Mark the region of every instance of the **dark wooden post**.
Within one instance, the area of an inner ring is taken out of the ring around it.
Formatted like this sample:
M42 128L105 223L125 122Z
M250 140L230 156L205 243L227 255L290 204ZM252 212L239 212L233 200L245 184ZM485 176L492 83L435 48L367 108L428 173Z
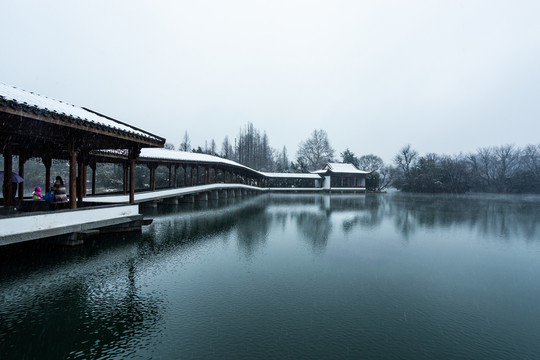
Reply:
M24 165L27 159L24 155L19 155L19 162L18 166L19 170L19 176L23 178L24 180ZM24 182L22 182L18 184L18 199L23 201L24 197Z
M218 181L218 174L219 176L218 171L219 171L217 167L214 168L215 175L214 173L215 177L215 182L217 185Z
M11 182L12 174L12 154L10 150L5 150L3 156L4 154L4 178L3 187L4 207L9 207L13 206L13 199L12 180Z
M187 186L187 165L185 164L182 165L183 171L183 187Z
M77 192L77 176L76 172L77 166L77 153L75 149L75 145L72 143L69 147L70 156L69 181L69 199L70 209L77 209L77 198L76 200Z
M94 195L96 194L96 172L97 164L94 162L90 164L90 167L92 171L91 188L91 194Z
M80 204L83 200L84 195L83 194L83 190L84 186L82 182L83 182L83 173L84 175L83 167L84 167L83 163L82 154L78 157L77 162L78 166L77 171L77 197Z
M152 176L153 178L152 166L151 164L147 164L147 166L149 170L149 189L152 190L152 179L153 181Z
M193 165L190 165L190 181L192 187L194 185L193 170Z
M172 186L172 164L168 164L167 166L169 171L168 180L168 187L171 188Z
M87 191L87 167L88 165L86 161L84 161L83 164L83 178L82 182L83 188L83 197L86 197Z
M135 160L133 157L131 160L130 158L130 162L129 169L130 167L129 186L130 189L129 194L129 204L134 204L135 183L134 181L135 177Z
M129 201L130 205L135 203L134 199L135 189L135 159L139 156L140 150L139 148L134 148L129 150L129 160L130 174L129 185L130 189L129 196Z
M42 157L42 161L45 167L45 187L44 192L48 192L50 190L51 184L50 186L51 171L52 159L49 157Z
M155 191L156 189L156 170L157 166L156 164L152 164L152 191Z
M177 172L179 165L180 164L175 164L174 167L174 188L177 188Z
M206 186L209 182L209 169L208 167L204 167L204 183Z

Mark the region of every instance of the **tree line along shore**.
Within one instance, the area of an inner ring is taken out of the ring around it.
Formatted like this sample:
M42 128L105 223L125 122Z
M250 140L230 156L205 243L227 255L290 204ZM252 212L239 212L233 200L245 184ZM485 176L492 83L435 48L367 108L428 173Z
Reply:
M280 150L271 147L267 134L255 128L252 123L247 123L232 140L226 135L219 148L214 140L206 141L204 146L192 146L189 136L186 130L177 148L173 143L166 143L165 148L175 150L209 154L231 160L259 171L276 172L303 173L321 169L329 162L338 162L351 163L361 170L372 171L366 178L366 187L368 191L383 191L390 187L404 192L443 193L489 192L496 193L540 193L540 144L520 147L510 144L480 148L474 153L451 155L431 153L421 155L410 145L404 145L393 158L391 163L386 163L378 156L374 154L355 155L348 147L338 154L331 145L327 132L321 129L313 131L308 139L300 142L295 157L291 160L285 146ZM122 168L117 164L98 164L98 177L96 185L99 192L121 191L122 187ZM44 167L39 159L29 159L25 165L25 194L43 181ZM143 189L148 186L148 170L141 164L135 168L135 184L137 189ZM50 174L57 174L68 179L69 168L66 161L54 160ZM168 169L163 167L156 170L157 187L166 187L168 183ZM14 157L13 165L16 172L18 164L17 157ZM0 166L3 166L3 157L0 157Z

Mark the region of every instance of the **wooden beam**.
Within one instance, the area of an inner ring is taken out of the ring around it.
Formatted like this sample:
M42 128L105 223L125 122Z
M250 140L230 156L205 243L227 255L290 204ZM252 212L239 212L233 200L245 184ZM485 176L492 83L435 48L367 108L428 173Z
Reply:
M63 115L56 115L57 119L52 116L46 117L40 114L35 114L31 112L24 112L24 117L28 119L40 121L45 123L82 131L86 133L92 133L107 136L115 139L119 139L133 143L136 143L140 145L155 146L161 142L157 141L153 141L149 138L143 139L136 138L128 135L122 131L116 131L116 132L99 129L96 127L90 127L88 121L79 121L69 122L58 119ZM3 108L2 107L2 112L16 116L17 118L21 118L21 109L13 109L8 106Z

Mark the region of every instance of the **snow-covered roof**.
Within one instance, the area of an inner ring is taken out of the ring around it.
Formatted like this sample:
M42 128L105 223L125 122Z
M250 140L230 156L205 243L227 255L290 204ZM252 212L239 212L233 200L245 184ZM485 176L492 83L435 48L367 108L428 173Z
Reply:
M69 104L30 92L0 83L0 99L28 107L28 111L38 111L47 116L51 114L63 115L71 118L93 123L94 126L102 126L113 131L121 131L140 137L151 139L151 140L164 143L164 139L116 120L109 118L87 109Z
M191 162L209 163L226 165L244 168L244 169L262 174L259 172L236 162L216 156L205 154L172 150L160 148L142 148L139 157L141 159L171 160Z
M299 179L320 179L322 178L318 175L313 173L272 173L264 172L263 175L270 178L280 178Z
M353 164L347 163L328 163L324 169L334 173L338 173L359 174L367 174L371 172L367 171L363 171L356 168Z
M248 167L234 161L211 155L198 153L179 151L160 148L142 148L138 159L157 160L166 160L198 163L226 165L244 169L264 177L275 178L306 179L320 179L320 176L312 173L277 173L261 172ZM127 150L101 150L98 152L106 153L114 155L127 156Z

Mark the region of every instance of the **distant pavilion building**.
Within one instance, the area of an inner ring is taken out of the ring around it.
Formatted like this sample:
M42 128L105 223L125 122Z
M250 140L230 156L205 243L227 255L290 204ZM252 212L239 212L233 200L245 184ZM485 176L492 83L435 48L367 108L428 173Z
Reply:
M346 189L365 189L366 177L370 172L357 169L353 164L347 163L329 163L322 169L311 173L320 175L323 179L322 184L322 188L326 190L339 189L343 190Z

